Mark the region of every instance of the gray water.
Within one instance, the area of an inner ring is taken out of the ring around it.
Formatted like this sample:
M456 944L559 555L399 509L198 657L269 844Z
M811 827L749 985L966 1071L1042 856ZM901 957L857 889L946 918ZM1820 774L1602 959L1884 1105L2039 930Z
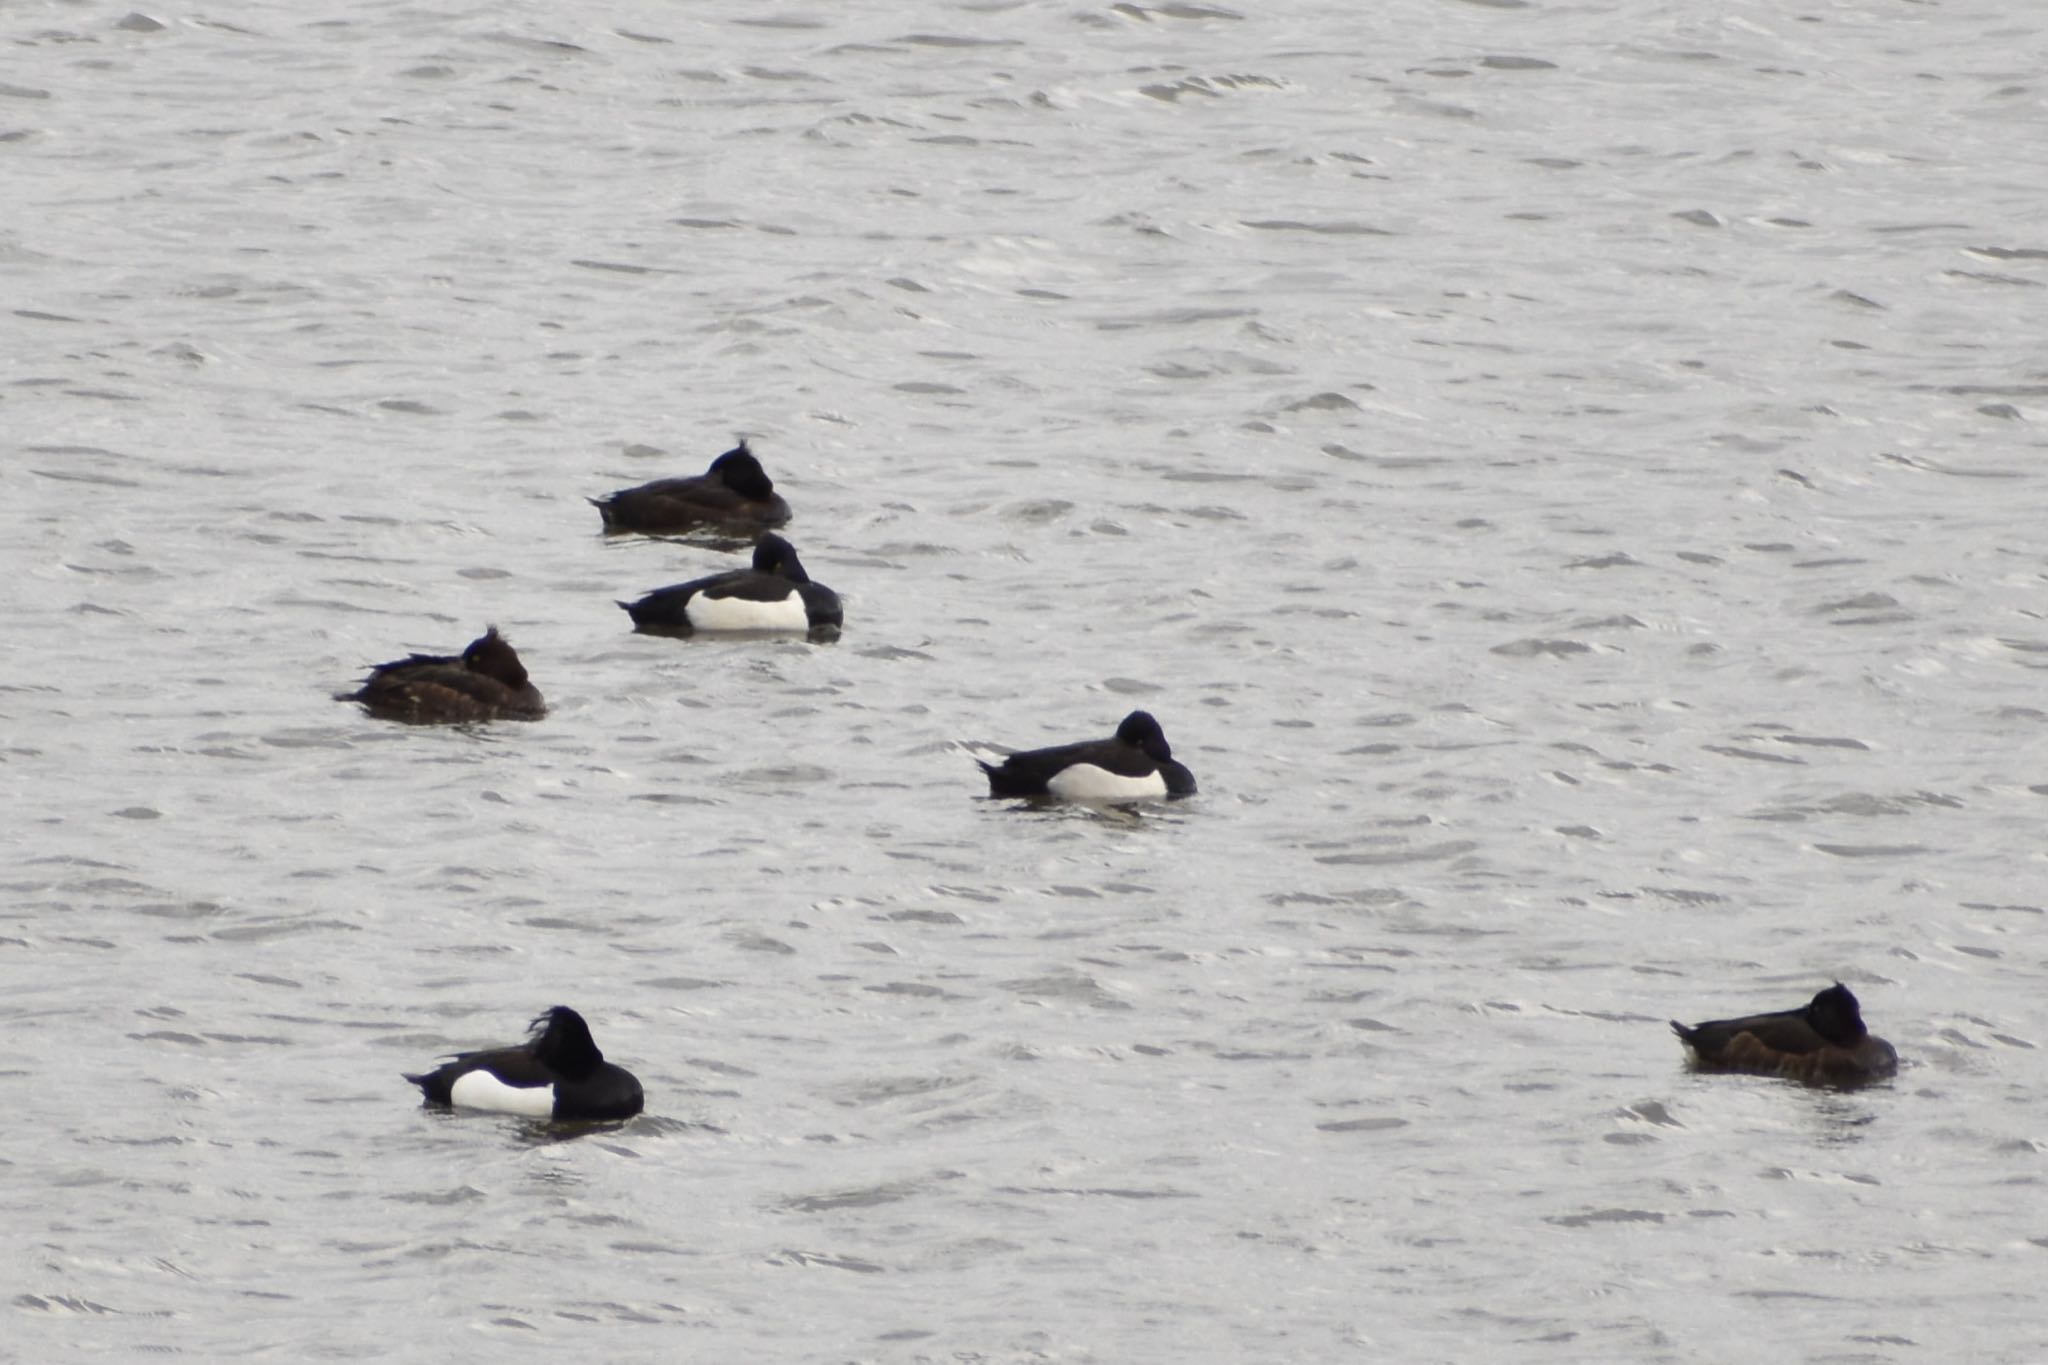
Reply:
M2044 1327L2043 798L2048 795L2048 525L2041 517L2048 9L1996 2L1171 4L537 5L152 9L56 2L0 8L0 552L6 839L0 1219L8 1359L935 1361L2041 1361ZM612 601L732 562L703 544L603 539L586 497L702 465L744 432L797 510L787 534L848 611L837 644L636 638ZM650 1095L641 1119L581 1136L423 1110L398 1075L452 1049L505 1042L551 1003L575 1004ZM1664 1022L1791 1006L1839 976L1904 1058L1895 1082L1849 1094L1687 1072ZM1104 734L1134 705L1156 712L1203 794L1135 817L989 802L959 742L1035 745ZM494 621L517 643L554 710L544 723L436 731L382 724L330 699L378 659L458 647Z

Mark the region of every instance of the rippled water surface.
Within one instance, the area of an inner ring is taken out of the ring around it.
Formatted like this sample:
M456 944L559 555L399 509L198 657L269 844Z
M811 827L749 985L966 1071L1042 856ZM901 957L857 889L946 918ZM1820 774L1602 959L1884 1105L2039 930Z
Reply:
M21 2L0 9L0 480L6 826L0 1231L9 1288L0 1357L58 1359L2040 1361L2044 1251L2048 525L2043 521L2045 12L2010 3L1380 4L547 5L165 9ZM797 510L787 534L847 608L838 643L644 639L612 602L734 562L720 545L602 537L587 497L702 465L744 432ZM581 1135L424 1111L398 1075L452 1049L508 1041L551 1003L575 1004L651 1097L641 1119ZM1794 1005L1839 976L1905 1058L1895 1082L1851 1094L1687 1073L1664 1023ZM1107 733L1135 705L1157 713L1203 794L1135 816L989 802L959 742L1037 745ZM490 622L516 641L554 710L538 725L408 729L332 701L374 660L460 646Z

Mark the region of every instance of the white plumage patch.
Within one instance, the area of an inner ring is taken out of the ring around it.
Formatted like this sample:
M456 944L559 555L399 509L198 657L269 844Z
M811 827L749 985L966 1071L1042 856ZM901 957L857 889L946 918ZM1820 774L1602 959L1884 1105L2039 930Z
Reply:
M701 592L688 599L685 610L692 627L699 631L744 630L807 630L809 626L808 614L802 596L793 588L779 601L768 602L736 597L709 597Z
M465 1073L456 1079L450 1089L450 1102L456 1106L536 1118L551 1118L554 1111L554 1086L518 1087L508 1085L488 1070L479 1068Z
M1053 795L1066 800L1107 802L1162 797L1168 793L1164 776L1156 770L1142 777L1119 776L1095 765L1083 763L1069 766L1047 781L1047 790Z

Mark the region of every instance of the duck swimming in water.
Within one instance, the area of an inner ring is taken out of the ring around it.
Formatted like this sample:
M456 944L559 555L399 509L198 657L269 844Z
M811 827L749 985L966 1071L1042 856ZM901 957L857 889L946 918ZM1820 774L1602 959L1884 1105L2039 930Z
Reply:
M382 718L422 724L468 723L502 719L536 720L546 714L544 701L512 646L493 626L456 656L412 654L403 659L374 666L364 684L355 692L336 694L336 700L359 702L372 714Z
M1698 1070L1780 1076L1812 1084L1852 1084L1885 1078L1897 1071L1898 1057L1893 1045L1867 1031L1856 996L1838 981L1798 1009L1685 1025L1673 1020L1670 1027L1688 1049Z
M640 1082L627 1071L605 1060L581 1014L560 1004L544 1012L532 1022L533 1035L525 1044L461 1053L429 1072L404 1077L420 1088L426 1103L552 1120L604 1120L629 1118L643 1111L644 1095Z
M791 515L787 502L774 491L774 484L743 439L739 445L716 458L704 474L660 480L616 492L602 499L589 499L599 509L606 533L667 534L705 528L750 535L785 524Z
M791 545L781 537L769 532L755 544L751 568L730 570L650 592L635 601L619 603L642 633L680 635L721 631L803 631L828 636L844 623L839 597L829 588L811 581Z
M1162 797L1176 798L1194 795L1197 783L1188 768L1176 761L1159 724L1150 713L1138 709L1125 717L1112 738L1010 753L997 762L975 758L989 780L991 797L1052 797L1085 802L1110 802Z

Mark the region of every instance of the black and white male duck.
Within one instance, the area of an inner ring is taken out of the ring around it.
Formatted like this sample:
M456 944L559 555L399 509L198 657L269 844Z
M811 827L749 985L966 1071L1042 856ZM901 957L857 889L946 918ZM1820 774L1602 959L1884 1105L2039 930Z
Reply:
M531 1040L520 1045L461 1053L429 1072L404 1077L420 1088L427 1103L551 1120L612 1120L633 1117L645 1107L642 1085L633 1075L605 1059L580 1013L559 1004L533 1020Z
M360 690L336 694L336 700L359 702L372 714L387 719L424 724L468 723L502 719L537 720L546 714L544 701L510 643L493 626L456 656L412 654L403 659L374 666Z
M607 533L667 534L705 527L749 535L785 524L790 518L790 508L744 440L715 459L704 474L660 480L616 492L602 499L589 499L599 510Z
M1891 1043L1867 1032L1856 996L1838 981L1798 1009L1686 1025L1671 1020L1671 1027L1690 1053L1695 1069L1785 1077L1815 1085L1849 1085L1886 1078L1897 1070L1898 1056Z
M829 588L811 581L791 544L771 532L762 536L754 548L751 568L732 570L653 591L632 602L620 602L641 633L687 636L702 631L804 631L827 635L842 626L843 616L839 597Z
M1195 794L1196 780L1188 768L1176 761L1159 724L1150 713L1138 709L1125 717L1112 738L1010 753L997 762L975 756L990 783L990 794L995 797L1051 797L1084 802L1119 802L1161 797L1178 798Z

